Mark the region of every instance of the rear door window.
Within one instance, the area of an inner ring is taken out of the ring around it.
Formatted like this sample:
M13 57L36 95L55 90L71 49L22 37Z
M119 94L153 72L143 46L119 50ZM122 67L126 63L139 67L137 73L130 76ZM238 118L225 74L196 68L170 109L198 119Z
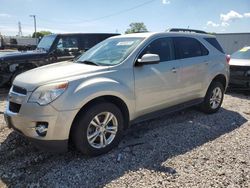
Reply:
M155 54L159 55L160 59L161 62L165 61L169 61L174 59L174 52L172 38L167 37L165 38L160 38L155 40L148 45L142 52L139 56L139 60L144 54Z
M174 42L175 48L176 59L181 59L195 57L203 56L208 55L209 52L208 51L204 46L203 44L202 44L196 39L188 37L175 37L173 38Z

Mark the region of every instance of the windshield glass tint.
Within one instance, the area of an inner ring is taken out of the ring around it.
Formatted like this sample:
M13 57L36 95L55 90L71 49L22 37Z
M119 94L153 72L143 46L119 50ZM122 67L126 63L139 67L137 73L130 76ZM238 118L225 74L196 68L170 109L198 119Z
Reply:
M244 48L240 50L234 53L233 53L231 57L234 59L250 59L250 48Z
M56 35L47 35L49 36L44 36L40 42L39 43L37 47L37 49L40 49L49 50L54 41L56 37Z
M120 63L127 58L129 54L133 51L144 38L112 38L104 41L98 44L89 50L80 57L77 62L91 61L99 65L107 65L107 66L119 64Z

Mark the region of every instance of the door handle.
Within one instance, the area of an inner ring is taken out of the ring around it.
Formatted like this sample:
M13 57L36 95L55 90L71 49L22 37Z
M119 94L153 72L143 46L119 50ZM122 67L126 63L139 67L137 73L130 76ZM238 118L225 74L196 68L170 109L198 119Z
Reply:
M177 71L177 70L174 66L174 69L173 67L171 71L174 73L178 72Z

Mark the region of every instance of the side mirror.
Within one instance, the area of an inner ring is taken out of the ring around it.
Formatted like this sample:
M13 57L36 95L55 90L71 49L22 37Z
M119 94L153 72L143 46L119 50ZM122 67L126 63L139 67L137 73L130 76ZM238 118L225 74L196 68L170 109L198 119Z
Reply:
M160 62L160 58L158 54L144 54L141 59L138 59L136 64L139 66L151 64L158 64Z

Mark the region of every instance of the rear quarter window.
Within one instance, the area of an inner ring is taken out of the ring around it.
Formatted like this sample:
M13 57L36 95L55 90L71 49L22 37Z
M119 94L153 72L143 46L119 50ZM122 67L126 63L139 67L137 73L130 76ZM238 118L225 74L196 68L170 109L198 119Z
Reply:
M205 40L218 50L223 53L224 53L224 51L220 44L219 43L216 39L217 38L204 38Z
M174 42L175 49L176 59L181 59L195 57L204 56L209 54L209 51L205 48L203 44L196 39L195 38L185 37L175 37L173 38Z

